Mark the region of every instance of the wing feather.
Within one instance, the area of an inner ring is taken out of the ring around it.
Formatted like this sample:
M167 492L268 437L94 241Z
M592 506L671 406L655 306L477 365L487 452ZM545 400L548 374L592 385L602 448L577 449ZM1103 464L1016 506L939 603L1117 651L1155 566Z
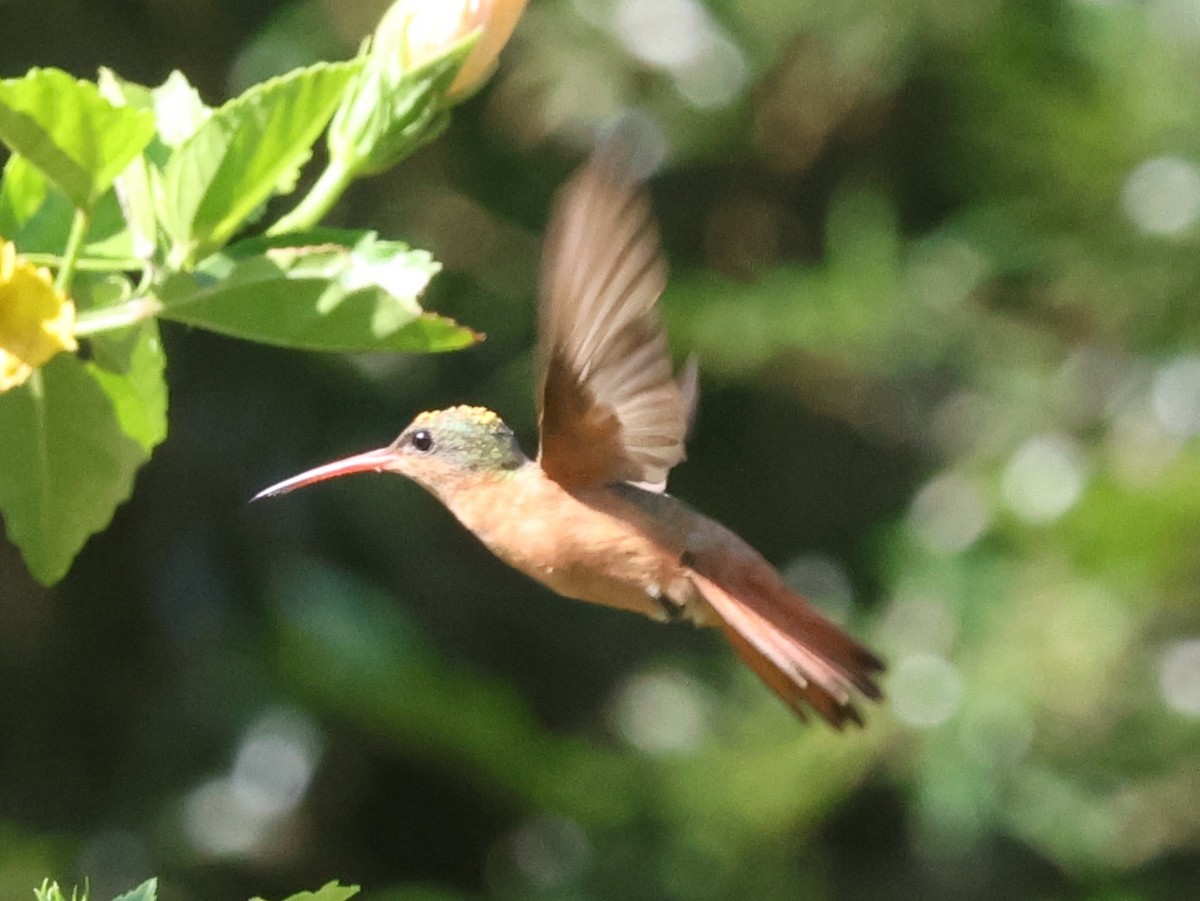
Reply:
M630 481L662 491L669 470L684 458L684 441L693 409L694 388L691 375L682 387L674 378L665 333L656 305L668 277L650 204L621 164L619 145L609 144L561 191L545 247L539 312L538 397L540 437L539 462L548 475L569 488Z

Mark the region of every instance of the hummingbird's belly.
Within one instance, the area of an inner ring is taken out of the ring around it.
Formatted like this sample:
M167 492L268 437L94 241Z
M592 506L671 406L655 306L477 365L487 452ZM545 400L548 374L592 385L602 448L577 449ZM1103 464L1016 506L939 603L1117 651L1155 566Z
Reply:
M597 530L594 523L586 531L568 526L561 530L548 523L527 520L512 527L502 542L487 542L495 554L510 565L564 596L629 610L657 617L662 615L661 598L677 579L664 562L663 555L641 536Z
M502 485L501 489L468 505L458 505L454 512L501 560L564 596L641 613L655 619L669 619L681 613L697 622L704 622L704 606L692 584L681 558L684 547L657 521L609 487L587 494L574 495L537 471L529 471Z
M517 547L492 548L504 560L563 596L632 611L660 620L674 619L682 613L701 622L695 602L698 596L677 553L649 536L626 519L577 501L559 509L556 516L543 520L537 516L514 529Z
M568 564L562 568L544 567L529 574L563 596L636 612L658 620L674 619L674 611L687 611L690 606L688 602L694 594L689 581L678 574L667 572L658 567L644 565L649 561L625 561L630 566L624 571L615 571L610 567L598 568Z

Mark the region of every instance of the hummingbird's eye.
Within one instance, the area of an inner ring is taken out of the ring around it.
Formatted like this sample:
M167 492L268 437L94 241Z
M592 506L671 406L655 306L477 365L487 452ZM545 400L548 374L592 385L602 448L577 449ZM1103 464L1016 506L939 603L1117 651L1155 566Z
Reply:
M413 433L410 438L410 444L418 453L428 453L433 449L434 441L431 433L427 430L422 429Z

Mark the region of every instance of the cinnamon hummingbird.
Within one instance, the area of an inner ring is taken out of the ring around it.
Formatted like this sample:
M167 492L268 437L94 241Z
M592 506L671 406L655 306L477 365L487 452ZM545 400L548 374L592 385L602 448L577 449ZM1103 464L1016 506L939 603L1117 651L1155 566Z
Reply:
M699 626L717 626L744 661L803 720L809 707L839 730L848 722L863 724L854 697L881 698L874 676L883 669L882 661L791 590L767 560L733 532L664 492L669 470L682 460L696 397L694 363L676 381L657 304L668 276L650 204L611 143L594 157L558 194L543 253L536 391L540 444L534 460L523 454L510 428L492 410L464 405L419 414L391 444L304 472L259 492L255 500L347 474L369 471L401 474L426 488L503 561L564 596L637 612L659 621L686 619Z

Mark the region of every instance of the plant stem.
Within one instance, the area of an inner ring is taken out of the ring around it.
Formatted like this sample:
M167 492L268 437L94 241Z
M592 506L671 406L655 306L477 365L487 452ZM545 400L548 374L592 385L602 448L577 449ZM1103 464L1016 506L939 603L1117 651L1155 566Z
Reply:
M63 255L61 264L53 286L65 294L70 295L70 287L74 274L78 257L86 236L90 223L90 211L81 207L76 208L66 246Z
M267 230L266 235L271 236L309 230L315 227L339 199L354 178L353 172L342 163L336 160L331 160L316 182L302 201L290 212L286 214Z
M147 264L145 260L133 258L113 258L109 259L84 257L76 260L75 271L112 272L127 272L133 270L146 270ZM63 265L63 258L55 254L41 253L22 253L23 258L31 264L57 270Z
M151 296L142 295L115 306L83 312L76 319L74 334L78 336L85 336L127 327L156 316L162 308L161 302Z

